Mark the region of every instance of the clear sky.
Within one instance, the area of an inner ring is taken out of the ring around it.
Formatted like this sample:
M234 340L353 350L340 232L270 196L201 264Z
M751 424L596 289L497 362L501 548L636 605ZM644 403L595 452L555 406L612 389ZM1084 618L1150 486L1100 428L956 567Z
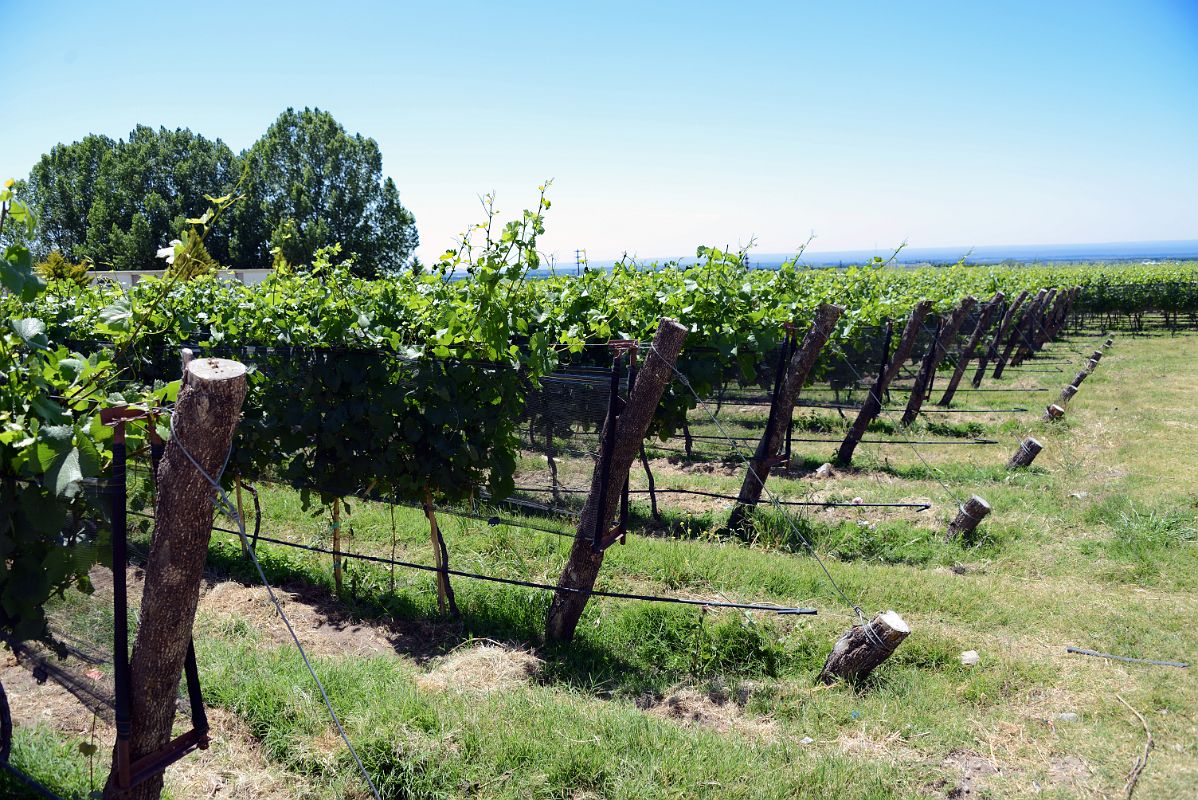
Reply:
M0 176L22 176L51 145L96 132L122 138L136 123L190 128L240 149L248 147L286 106L320 106L351 130L377 139L404 201L416 216L426 260L450 245L458 231L479 218L478 194L495 190L500 210L514 213L532 202L541 179L554 178L545 247L569 263L577 246L593 257L691 255L698 244L742 244L755 237L759 252L790 251L815 232L814 250L939 246L1198 239L1198 2L1194 0L944 3L657 2L286 2L0 2L4 64L0 74Z

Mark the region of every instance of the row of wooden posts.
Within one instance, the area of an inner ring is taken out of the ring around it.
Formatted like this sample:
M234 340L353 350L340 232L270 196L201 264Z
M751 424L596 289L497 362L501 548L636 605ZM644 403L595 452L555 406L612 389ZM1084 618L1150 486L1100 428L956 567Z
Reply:
M155 527L147 562L141 620L130 664L133 700L127 757L135 764L169 744L177 689L189 647L214 513L209 476L219 475L230 447L246 390L246 368L237 362L205 358L185 364L183 385L173 413L172 434L156 473ZM604 424L612 429L610 458L604 470L595 470L568 561L563 570L547 618L547 637L551 640L571 640L603 561L604 549L595 549L591 532L614 518L622 493L608 488L624 486L665 387L669 384L688 329L674 320L663 319L626 402ZM1032 355L1062 327L1077 290L1062 292L1040 291L1026 315L1014 323L1014 313L1027 293L999 315L1000 293L982 311L979 330L998 318L998 328L988 350L981 356L976 384L990 359L997 356L995 373L1011 359L1016 363ZM759 468L756 496L747 480L744 507L760 499L760 488L780 453L783 412L788 414L843 309L825 304L789 364L780 394L781 398L752 462ZM898 647L911 630L898 613L889 610L844 634L834 645L821 674L822 680L862 679ZM915 308L900 342L852 428L862 432L879 411L886 388L911 353L916 333L931 305L923 301ZM929 380L967 311L957 307L945 321L920 371ZM124 791L113 772L104 797L156 798L162 788L161 772L153 774L131 791ZM949 532L964 536L991 509L977 496L963 505ZM426 504L437 557L439 593L449 594L447 555L429 500ZM1100 349L1046 414L1061 419L1065 406L1103 357ZM976 330L959 357L956 373L940 403L946 404L984 334ZM1027 467L1041 448L1039 441L1027 440L1008 466ZM860 435L845 442L850 459ZM1005 338L1007 327L1023 333ZM340 518L333 530L339 540Z
M956 367L939 404L948 406L969 365L992 327L997 326L988 347L981 353L973 384L979 386L991 361L997 378L1008 364L1020 364L1032 356L1064 329L1079 289L1038 291L1028 304L1029 292L1023 292L1007 307L1000 291L983 306L973 333L958 354ZM785 428L802 388L844 309L825 303L817 309L815 319L780 376L765 430L750 462L728 526L737 528L760 499L771 468L781 465ZM560 577L547 622L547 637L552 640L571 640L602 564L605 551L595 547L590 532L616 514L619 492L601 492L601 472L597 468L567 564ZM685 336L685 329L672 320L662 320L643 371L658 377L638 384L620 416L608 419L604 430L615 424L615 441L623 445L605 470L609 486L623 486ZM900 616L891 610L846 633L834 646L821 677L861 679L893 652L910 631ZM867 427L882 411L882 398L904 364L908 362L932 304L922 300L912 311L896 349L884 363L838 454L839 462L848 464ZM904 426L912 424L931 389L932 378L977 300L968 297L941 320L931 347L921 362L903 419ZM976 494L963 504L947 529L950 537L970 535L992 508ZM1032 439L1025 441L1008 465L1012 470L1030 465L1041 445ZM1094 358L1061 397L1065 403L1097 363ZM601 509L596 498L606 498Z
M593 475L569 558L561 574L547 620L547 637L552 640L571 640L602 565L605 549L592 534L616 517L632 463L642 449L644 438L663 392L674 377L674 367L686 335L686 328L673 320L663 319L626 399L610 411L601 436L610 446ZM1008 364L1019 364L1033 355L1064 327L1078 290L1043 289L1033 295L1025 290L1009 305L1000 291L981 307L974 331L957 354L958 363L938 404L949 406L966 370L990 335L971 383L979 387L991 362L997 378ZM801 391L845 309L832 304L821 304L813 322L785 365L771 404L769 418L748 467L728 525L739 530L761 498L770 472L783 464L784 435ZM892 353L887 335L881 368L836 456L840 464L848 464L868 426L883 412L883 400L893 380L910 360L933 304L923 300L915 305ZM950 347L977 301L969 296L938 320L937 333L920 363L901 423L911 425L931 391L933 376L950 351ZM435 557L439 608L456 612L449 579L447 550L430 501L425 503ZM990 511L985 501L976 496L965 503L949 528L951 535L968 535ZM340 517L335 506L333 524L335 578L340 591ZM1029 453L1037 446L1030 442L1021 447L1020 454Z

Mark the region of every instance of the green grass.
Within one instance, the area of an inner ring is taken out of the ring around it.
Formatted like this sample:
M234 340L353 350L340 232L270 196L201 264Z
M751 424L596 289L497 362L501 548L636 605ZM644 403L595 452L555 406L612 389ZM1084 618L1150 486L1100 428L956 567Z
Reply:
M799 445L793 473L771 477L769 486L782 497L934 502L926 513L858 509L806 510L791 520L765 508L751 534L739 537L722 530L728 508L662 504L666 522L655 535L636 534L607 552L599 587L617 590L815 606L813 619L593 599L571 646L542 642L548 593L454 578L462 621L440 618L430 575L349 562L343 596L334 599L328 557L263 545L259 553L272 581L316 598L328 614L393 626L404 634L396 655L319 657L316 665L356 745L388 797L944 797L961 776L947 760L965 753L1001 767L983 782L992 797L1078 797L1116 793L1143 740L1139 722L1113 697L1117 692L1146 715L1158 743L1137 795L1143 797L1186 797L1198 768L1198 690L1190 671L1128 665L1064 654L1073 645L1138 657L1192 660L1198 643L1192 624L1198 580L1198 412L1191 399L1198 382L1198 334L1166 339L1121 337L1056 425L1040 422L1040 408L1070 375L1013 372L1010 385L1052 387L1053 393L958 396L959 407L1028 405L1026 415L989 414L920 423L908 433L884 418L868 438L988 437L1003 444L920 448L926 463L907 446L862 444L853 468L824 481L809 474L832 455L834 445ZM209 702L242 718L269 763L283 772L298 798L362 797L353 764L337 743L296 653L236 613L201 619L200 667ZM454 569L554 583L568 550L566 537L442 516ZM811 544L850 599L869 611L895 608L912 624L913 634L863 686L820 687L813 682L833 641L852 621L848 610L807 550ZM544 664L534 680L492 693L429 690L420 679L457 648L485 638L534 651ZM291 490L262 486L265 533L327 546L328 519L305 512ZM388 556L393 546L390 508L350 502L351 550ZM659 484L735 493L742 477L734 465L704 471L664 461L654 461ZM82 758L38 728L19 758L51 775L60 764L65 788L76 786ZM400 559L431 563L426 523L417 509L396 508L393 548ZM982 493L995 509L972 541L947 541L943 534L957 498ZM233 540L218 534L209 559L214 574L253 585L254 576ZM695 725L664 718L661 708L685 692L708 699L723 717ZM1026 434L1046 444L1035 468L1012 475L1002 465ZM733 435L753 436L763 415L726 408L720 413ZM802 430L834 433L845 425L833 412L803 411ZM1093 339L1053 345L1057 357L1092 349ZM958 655L973 648L982 655L979 667L962 667ZM570 533L571 524L538 517L535 524ZM692 432L707 436L715 427L696 416ZM1054 721L1064 711L1080 715L1075 724ZM647 504L636 503L638 519L648 520Z

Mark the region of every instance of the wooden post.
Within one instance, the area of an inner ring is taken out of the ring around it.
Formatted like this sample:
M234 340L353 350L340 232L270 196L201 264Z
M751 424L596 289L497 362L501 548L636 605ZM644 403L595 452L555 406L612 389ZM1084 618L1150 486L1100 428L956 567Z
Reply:
M1042 449L1042 444L1032 437L1027 437L1021 444L1019 448L1012 456L1005 467L1009 470L1026 467L1030 466Z
M943 322L940 331L917 373L901 423L905 427L914 422L929 390L929 385L937 369L947 354L948 347L957 334L966 317L976 303L976 299L968 295Z
M1074 385L1070 384L1063 387L1058 399L1057 404L1063 406L1067 405L1072 398L1078 391L1078 387Z
M1091 371L1088 367L1085 367L1077 373L1070 384L1075 390L1079 388L1081 384L1089 375Z
M1002 354L996 362L993 374L993 379L999 379L1012 353L1027 335L1028 330L1047 294L1047 289L1041 289L1025 310L1024 314L1011 328L1011 335Z
M1113 346L1114 342L1113 337L1108 337L1105 341L1103 345L1102 344L1103 349L1107 349Z
M160 749L170 741L181 675L190 645L200 586L214 518L214 488L190 460L215 479L226 462L246 391L246 367L238 362L212 358L196 358L189 363L173 414L173 436L167 443L158 471L154 532L147 561L139 625L130 666L132 727L128 754L132 762ZM124 794L118 788L115 767L105 787L105 797L132 800L157 800L163 787L162 775L153 776ZM120 760L114 748L114 765Z
M795 404L818 357L844 311L843 307L825 303L817 309L815 318L802 343L787 364L785 376L773 406L773 413L746 471L736 505L731 512L728 524L729 529L738 530L745 522L749 509L755 506L759 501L773 461L781 455L789 422L793 415Z
M1052 404L1047 407L1043 420L1049 422L1058 420L1064 417L1065 413L1065 409L1057 404Z
M450 582L448 570L448 556L447 547L437 521L431 491L426 487L423 498L423 508L430 527L430 537L434 558L434 564L437 568L436 579L438 598L438 611L443 614L448 610L452 617L457 618L460 614Z
M910 627L896 611L891 610L877 615L866 625L854 626L837 640L828 656L818 679L825 684L831 684L839 680L855 683L862 681L878 666L890 656L910 633Z
M1094 350L1089 359L1094 362L1099 362L1103 356L1103 352L1100 350Z
M562 571L547 617L546 638L555 641L568 641L572 639L603 561L604 551L597 552L592 548L593 534L597 525L606 525L612 520L620 501L621 493L618 489L624 485L664 390L674 374L674 365L687 333L686 327L671 319L663 318L624 409L617 418L608 417L604 427L615 424L615 443L607 472L607 491L602 491L600 469L593 470L591 485L568 560ZM601 493L604 499L603 508L598 508Z
M882 399L890 383L910 356L923 323L932 306L932 301L922 299L913 309L901 339L890 362L868 394L853 424L838 450L837 461L844 466L850 464L856 447L870 424L882 410Z
M236 508L239 520L244 524L245 517L244 516L242 494L242 485L240 477L235 478ZM243 537L240 542L242 550L243 557L248 555L248 546L246 541Z
M1028 290L1023 290L1016 298L1003 315L989 346L981 358L972 380L972 385L976 388L980 387L989 363L998 357L1003 338L1012 324L1019 310L1030 294Z
M1051 288L1029 320L1027 320L1025 333L1017 345L1010 362L1011 366L1019 366L1038 351L1044 328L1052 304L1057 295L1057 289Z
M973 495L963 504L959 508L958 514L949 525L947 532L947 538L951 539L959 537L966 537L974 531L978 525L991 511L991 507L984 499L977 495Z
M1033 354L1040 351L1051 338L1055 328L1055 323L1067 298L1066 292L1052 289L1044 304L1044 309L1025 357L1029 357Z
M1004 298L1004 294L1000 290L982 308L977 324L968 341L959 354L955 369L941 398L938 405L944 407L949 406L956 391L980 342L991 325L996 314Z
M341 498L334 498L331 516L333 563L333 570L336 593L340 596L342 592L342 564L340 544L341 512Z

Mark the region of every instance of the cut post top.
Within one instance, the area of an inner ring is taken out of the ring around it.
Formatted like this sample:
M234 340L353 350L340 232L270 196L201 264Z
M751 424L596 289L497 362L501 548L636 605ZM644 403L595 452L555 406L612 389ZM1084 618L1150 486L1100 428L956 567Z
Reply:
M206 382L215 382L233 380L246 374L247 370L245 365L237 361L219 358L194 358L187 364L186 369L189 376Z

